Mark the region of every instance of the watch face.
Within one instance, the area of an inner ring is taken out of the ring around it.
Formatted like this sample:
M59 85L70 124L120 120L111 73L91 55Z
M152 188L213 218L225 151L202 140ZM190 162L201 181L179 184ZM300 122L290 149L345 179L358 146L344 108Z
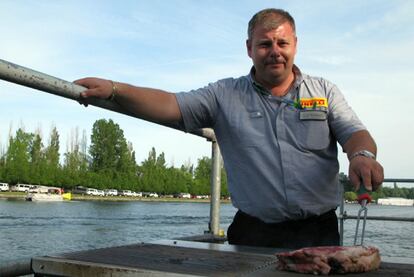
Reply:
M374 158L375 158L375 155L372 153L366 150L363 150L361 154L367 157Z

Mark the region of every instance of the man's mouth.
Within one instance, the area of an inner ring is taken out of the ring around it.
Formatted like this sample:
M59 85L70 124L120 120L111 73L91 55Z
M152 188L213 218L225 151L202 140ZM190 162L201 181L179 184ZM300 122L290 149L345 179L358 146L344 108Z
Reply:
M280 60L273 60L265 62L265 65L269 65L273 66L284 65L285 63L284 61Z

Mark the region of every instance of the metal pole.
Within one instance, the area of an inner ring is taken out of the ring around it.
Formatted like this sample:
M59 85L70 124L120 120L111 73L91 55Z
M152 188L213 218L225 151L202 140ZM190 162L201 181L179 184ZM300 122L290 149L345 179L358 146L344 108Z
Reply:
M379 216L367 216L366 219L369 220L389 221L408 222L414 222L414 217L397 217ZM347 215L346 212L343 216L339 215L339 218L343 220L352 219L358 219L358 216L351 215Z
M219 146L215 139L212 143L212 167L211 186L210 219L209 228L209 232L215 235L219 235L220 213L220 205L221 183L221 156Z
M341 197L340 212L339 220L340 238L340 245L343 246L344 228L344 188L341 186L340 185L341 191Z
M110 110L130 116L139 118L137 115L125 109L115 102L97 98L88 98L86 101L80 98L80 93L86 90L85 87L34 70L0 59L0 79L36 89L56 95L77 101L82 100L88 104ZM209 140L215 140L214 130L206 128L204 129L195 130L192 134L206 138ZM150 121L167 127L181 130L178 124L163 123L154 121Z

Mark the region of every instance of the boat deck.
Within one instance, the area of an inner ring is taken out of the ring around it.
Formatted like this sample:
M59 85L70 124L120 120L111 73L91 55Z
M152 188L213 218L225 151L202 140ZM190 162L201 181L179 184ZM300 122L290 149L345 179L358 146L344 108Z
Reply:
M154 242L76 252L58 255L37 257L32 259L32 269L36 276L138 276L214 276L287 276L305 276L302 274L279 271L275 267L276 259L273 253L285 251L281 249L246 247L241 247L222 244L193 242L178 240L162 240ZM351 276L381 277L390 276L411 277L414 271L414 265L408 264L387 263L383 262L379 270L361 274L355 274Z

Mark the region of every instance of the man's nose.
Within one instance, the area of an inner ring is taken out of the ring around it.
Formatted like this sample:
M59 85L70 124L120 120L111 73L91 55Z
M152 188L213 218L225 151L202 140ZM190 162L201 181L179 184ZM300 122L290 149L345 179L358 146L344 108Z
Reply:
M271 51L271 55L278 56L280 56L280 49L279 45L275 42L273 43L272 44Z

